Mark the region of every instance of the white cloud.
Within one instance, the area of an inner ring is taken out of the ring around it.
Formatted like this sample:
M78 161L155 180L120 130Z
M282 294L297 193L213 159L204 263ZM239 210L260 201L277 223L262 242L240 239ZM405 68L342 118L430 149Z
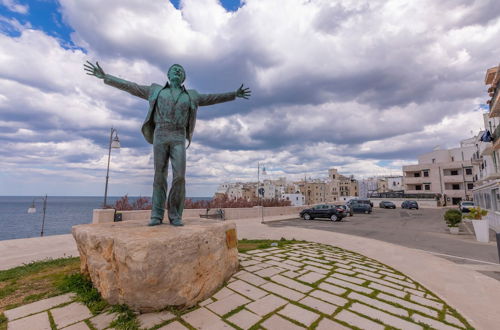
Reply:
M4 19L3 23L20 32L19 38L0 33L0 143L0 155L10 171L15 171L18 163L31 174L82 177L99 191L106 154L107 132L112 125L118 128L124 148L112 158L113 177L124 192L148 192L152 173L151 150L140 135L140 127L148 106L147 102L105 85L95 78L83 74L82 65L87 60L98 60L106 72L143 84L165 83L165 70L173 63L183 63L188 73L187 86L203 92L221 92L236 89L242 81L252 88L253 98L200 109L194 140L188 152L188 192L193 195L210 195L221 180L255 180L257 161L268 164L274 174L295 178L326 175L326 169L335 166L344 173L361 176L391 172L439 143L452 148L482 125L477 103L487 98L482 81L486 68L496 65L500 23L496 1L343 1L316 0L310 1L248 0L235 12L226 11L217 0L183 0L179 11L170 2L161 0L142 1L132 0L87 1L61 0L61 12L66 23L74 29L73 42L86 50L62 48L57 39L14 20ZM77 142L78 148L72 151L67 142Z
M0 4L1 4L9 9L10 11L22 14L27 14L29 10L29 6L20 4L18 1L14 0L0 0Z

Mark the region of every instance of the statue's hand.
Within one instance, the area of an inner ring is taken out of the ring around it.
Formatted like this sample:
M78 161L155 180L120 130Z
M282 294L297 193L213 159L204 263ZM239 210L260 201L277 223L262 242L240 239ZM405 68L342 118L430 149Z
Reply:
M251 91L248 87L246 88L243 87L243 83L238 89L236 92L236 97L238 97L242 98L247 99L251 96Z
M87 63L84 64L84 70L88 73L86 74L95 76L100 79L104 79L105 77L105 73L98 63L97 61L95 65L88 61L87 62Z

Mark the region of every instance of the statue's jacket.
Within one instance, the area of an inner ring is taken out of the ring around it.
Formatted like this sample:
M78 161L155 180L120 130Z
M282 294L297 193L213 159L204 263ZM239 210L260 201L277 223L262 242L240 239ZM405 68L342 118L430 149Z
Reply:
M165 88L169 88L168 83L162 86L154 83L149 86L141 85L107 74L105 74L104 83L125 91L135 96L145 99L149 101L149 110L141 130L147 142L153 145L155 127L154 114L158 97L161 91ZM186 137L188 141L188 147L191 142L196 122L197 107L215 104L234 100L236 96L236 92L232 92L216 94L201 94L194 90L187 90L182 86L183 90L189 96L190 102L188 121L186 129Z

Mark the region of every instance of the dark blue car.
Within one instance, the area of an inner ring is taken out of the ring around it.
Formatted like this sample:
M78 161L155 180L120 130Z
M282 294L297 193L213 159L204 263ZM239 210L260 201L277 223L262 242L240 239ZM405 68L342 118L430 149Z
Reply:
M408 201L404 201L401 206L404 209L419 209L419 206L417 202L412 200L406 200Z

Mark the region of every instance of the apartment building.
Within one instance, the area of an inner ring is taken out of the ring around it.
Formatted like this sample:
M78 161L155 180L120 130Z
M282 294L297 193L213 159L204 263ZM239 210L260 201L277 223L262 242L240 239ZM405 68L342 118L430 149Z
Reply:
M471 161L478 166L477 180L473 192L474 200L475 204L490 211L488 216L490 223L490 227L500 232L500 126L500 65L488 69L485 76L485 85L489 86L487 91L490 98L487 102L489 106L489 111L483 115L484 130L481 135L475 140L476 151L472 156Z
M461 141L459 148L437 150L418 156L418 164L403 166L403 180L404 190L406 194L428 193L441 196L443 204L457 204L462 200L471 200L474 186L474 176L477 170L471 160L476 150L475 143L476 137Z
M309 205L313 204L317 204L326 202L326 184L323 180L317 179L307 180L296 182L300 192L305 198L305 204Z
M357 181L351 176L346 176L338 173L338 169L332 168L328 170L328 178L326 181L325 202L331 202L344 201L352 197L357 197L359 193L358 185Z
M401 175L397 176L389 176L385 177L385 179L387 186L387 192L395 191L399 191L403 190L403 176L399 176Z

